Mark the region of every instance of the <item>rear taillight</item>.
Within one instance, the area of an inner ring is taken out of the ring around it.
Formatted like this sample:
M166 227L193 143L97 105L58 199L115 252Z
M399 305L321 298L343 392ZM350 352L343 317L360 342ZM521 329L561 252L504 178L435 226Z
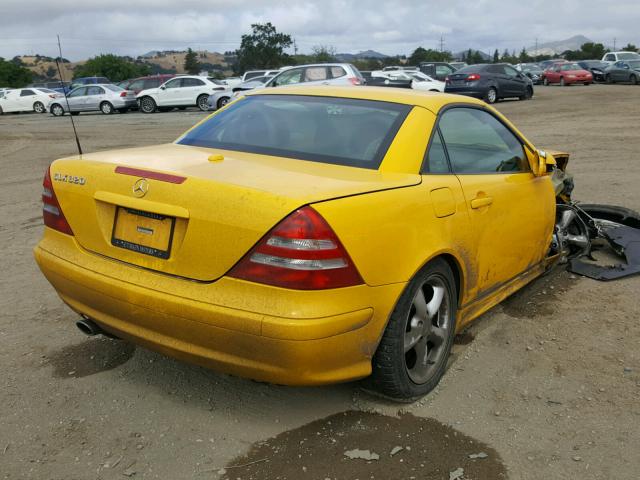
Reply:
M295 211L274 228L230 270L229 276L249 281L287 288L302 290L313 290L339 288L362 284L363 280L345 249L332 229L319 213L308 206Z
M50 169L47 168L43 182L43 191L42 195L43 207L43 219L46 226L69 235L74 235L64 215L54 192L50 174Z
M120 97L126 97L128 93L127 91L123 91L120 93Z
M480 75L478 74L471 74L466 77L466 81L475 81L480 80Z
M447 75L447 77L445 77L445 83L450 83L450 79Z
M348 79L351 83L353 85L361 85L362 83L362 82L359 78L355 77L348 77Z

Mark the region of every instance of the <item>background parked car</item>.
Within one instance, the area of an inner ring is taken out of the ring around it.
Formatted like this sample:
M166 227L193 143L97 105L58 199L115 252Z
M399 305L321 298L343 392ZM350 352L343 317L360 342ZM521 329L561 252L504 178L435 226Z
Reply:
M465 62L459 61L455 62L450 62L450 65L456 69L457 70L464 67L468 66L469 65Z
M86 85L101 84L110 84L112 83L108 78L104 77L81 77L72 80L69 90L72 90L80 86Z
M223 85L216 83L207 77L197 76L180 76L170 79L159 87L141 91L137 95L138 102L140 110L145 113L153 113L158 110L163 111L167 111L176 108L184 108L197 106L200 110L204 111L208 110L208 96L218 91L222 91L227 88Z
M118 110L121 113L125 113L131 108L136 107L136 101L135 94L131 91L127 91L116 85L110 84L82 86L71 91L67 96L66 100L62 98L53 99L48 106L48 110L55 116L62 116L65 112L70 111L72 115L76 115L81 112L96 111L100 111L104 114L111 114Z
M601 82L605 82L605 71L608 66L609 68L609 63L598 60L583 60L576 63L585 70L589 71L592 75L594 81Z
M379 86L383 87L404 88L412 88L412 80L404 78L391 78L379 76L371 76L375 72L369 71L362 71L360 72L365 80L365 84L368 86ZM383 73L389 73L384 71L383 71Z
M531 79L534 84L538 84L542 83L543 69L536 63L520 63L515 66L515 68L523 73Z
M52 81L54 82L44 82L34 83L28 86L34 88L44 88L52 90L66 95L70 90L70 82Z
M5 91L4 96L0 96L0 114L14 112L25 112L32 111L38 113L46 113L46 107L52 99L64 98L64 95L49 89L41 88L26 88L24 89L15 89Z
M233 88L229 87L224 90L209 95L208 102L209 110L216 110L224 106L233 99L234 93L264 87L265 83L274 77L268 75L267 76L255 77L248 81L240 83Z
M543 78L543 84L546 85L557 83L564 86L581 83L585 85L590 85L593 81L593 75L588 71L579 66L577 63L569 62L555 64L544 71Z
M227 86L232 88L239 85L239 84L243 83L242 78L240 77L228 77L221 80L219 81L222 83Z
M611 64L621 60L640 60L640 54L635 52L623 51L617 52L608 52L603 56L602 61Z
M512 97L516 97L522 100L529 99L534 95L533 84L531 79L508 64L478 64L465 67L448 76L445 81L445 92L466 95L484 99L488 103L494 103L500 99Z
M638 84L640 80L640 59L636 60L625 60L616 62L605 70L605 79L608 83L623 82L630 82L634 84Z
M437 80L421 72L417 71L373 71L371 74L372 78L385 78L391 80L404 80L410 82L411 88L419 90L444 92L445 83ZM367 81L368 86L372 84Z
M241 80L243 83L255 78L267 76L274 76L282 70L253 70L247 71L242 75Z
M140 91L158 87L175 76L174 74L159 74L156 75L140 77L119 82L117 85L126 90L131 90L137 95Z
M429 76L438 80L443 81L447 78L446 77L455 72L456 68L450 64L445 62L421 62L419 65L419 70Z
M547 69L551 66L560 63L565 63L568 61L564 59L552 59L550 60L545 60L537 63L543 69L543 71Z
M364 85L365 81L358 69L350 63L329 63L327 64L314 64L291 67L281 71L265 84L265 87L272 87L302 83L306 85Z

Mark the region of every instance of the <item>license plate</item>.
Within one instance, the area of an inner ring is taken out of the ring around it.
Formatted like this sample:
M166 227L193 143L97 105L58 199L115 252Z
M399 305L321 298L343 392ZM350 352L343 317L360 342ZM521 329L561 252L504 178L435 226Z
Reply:
M111 241L112 245L144 254L165 259L169 258L175 222L175 218L158 214L127 208L117 207Z

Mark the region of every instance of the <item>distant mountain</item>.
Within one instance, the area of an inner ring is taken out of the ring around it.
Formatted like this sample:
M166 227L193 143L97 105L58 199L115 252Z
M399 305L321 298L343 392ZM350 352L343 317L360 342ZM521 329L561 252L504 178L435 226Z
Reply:
M541 43L537 45L537 51L535 46L532 46L526 49L528 54L533 55L549 55L560 54L568 50L579 50L584 43L593 42L590 39L582 35L577 35L564 40Z
M376 59L381 59L386 58L389 56L372 50L365 50L367 51L362 51L356 54L344 53L339 53L335 55L336 59L343 62L348 62L356 60L369 59L373 58Z

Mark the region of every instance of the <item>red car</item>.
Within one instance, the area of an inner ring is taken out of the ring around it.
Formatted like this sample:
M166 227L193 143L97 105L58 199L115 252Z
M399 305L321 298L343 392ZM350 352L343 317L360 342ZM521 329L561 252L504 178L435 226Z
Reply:
M163 83L176 76L175 74L156 74L158 75L153 75L126 80L118 83L117 85L125 89L134 91L136 95L141 91L152 88L156 88L163 84Z
M585 70L577 64L568 62L553 65L543 72L543 84L548 85L554 83L558 83L562 86L580 83L587 85L593 83L593 76L590 71Z

